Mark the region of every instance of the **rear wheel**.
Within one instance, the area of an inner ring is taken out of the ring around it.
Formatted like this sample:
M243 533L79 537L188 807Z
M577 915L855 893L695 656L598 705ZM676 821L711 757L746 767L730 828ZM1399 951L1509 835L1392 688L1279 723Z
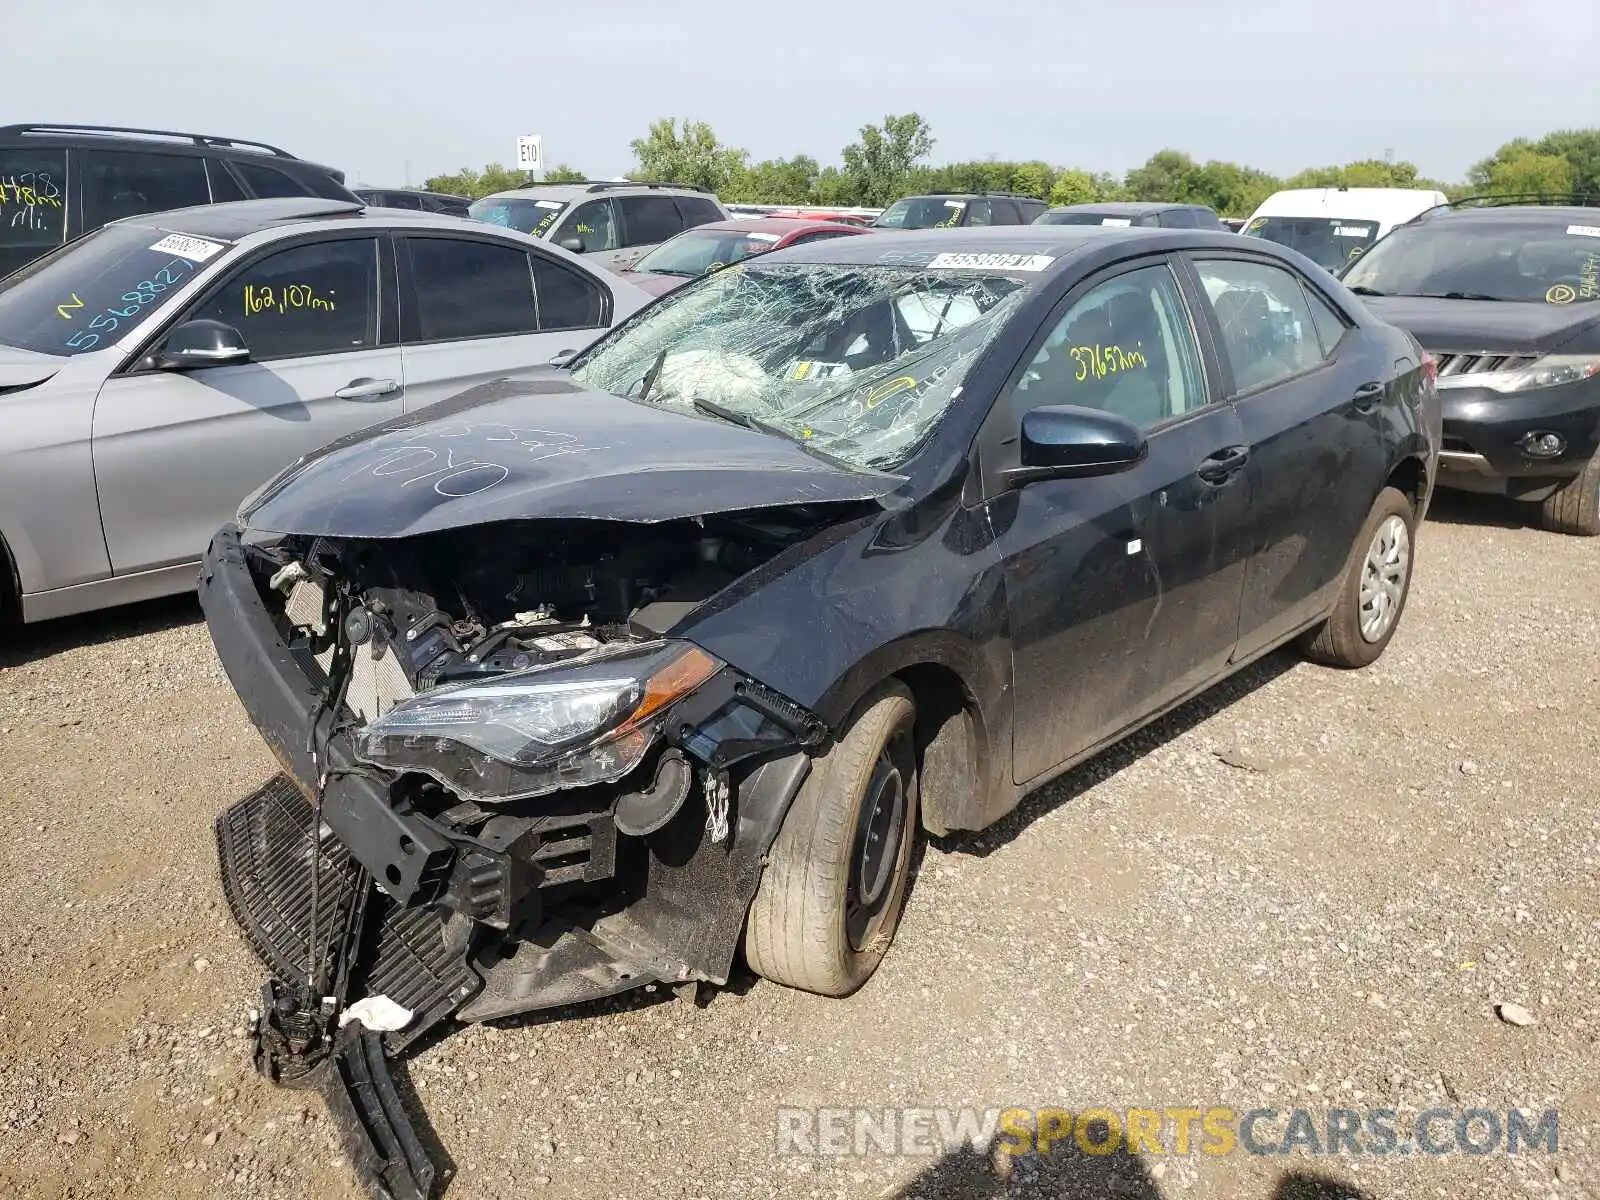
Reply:
M1589 460L1581 473L1542 502L1542 524L1550 531L1579 536L1595 536L1600 533L1600 452Z
M749 913L744 940L746 962L760 975L788 986L829 996L846 996L860 987L877 968L893 938L903 905L918 822L918 781L914 738L915 704L905 685L889 680L863 699L840 739L816 763L785 818Z
M1325 622L1302 638L1301 651L1313 661L1338 668L1359 668L1373 663L1382 653L1397 628L1409 593L1414 549L1415 513L1410 500L1400 491L1391 487L1383 489L1373 506L1352 551L1334 608Z

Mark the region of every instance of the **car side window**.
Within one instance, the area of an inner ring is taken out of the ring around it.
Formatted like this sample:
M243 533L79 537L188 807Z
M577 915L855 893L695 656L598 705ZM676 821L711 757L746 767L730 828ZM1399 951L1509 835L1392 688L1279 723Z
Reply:
M1344 318L1334 310L1330 304L1302 281L1302 289L1306 297L1324 356L1329 358L1349 327Z
M597 283L564 264L553 261L533 252L530 256L537 299L538 328L542 331L600 328L605 326L606 298L602 289Z
M1317 367L1324 357L1312 315L1297 277L1278 266L1241 260L1199 259L1194 263L1219 325L1237 391L1245 392L1263 387Z
M383 193L382 198L384 206L400 209L418 211L423 209L422 200L413 193Z
M612 203L608 198L586 202L578 206L564 221L554 239L558 241L570 237L580 238L585 253L614 250L619 248Z
M279 251L245 266L196 305L186 319L213 319L239 329L254 361L268 361L374 348L377 342L378 248L376 238L353 238L299 245Z
M66 156L64 150L23 148L0 149L0 248L32 248L36 250L63 244L65 237Z
M1017 419L1029 409L1047 405L1077 405L1116 413L1146 428L1205 405L1208 399L1194 327L1171 267L1161 264L1132 270L1095 285L1072 305L1052 329L1013 392L1013 405Z
M975 199L969 202L967 210L968 214L967 221L968 226L987 226L997 223L994 211L994 207L990 200L982 199Z
M204 161L201 157L87 149L77 155L85 227L92 229L124 217L211 203L211 197Z
M286 173L263 164L234 160L232 166L241 176L256 198L304 197L311 194L310 190Z
M415 321L403 332L407 341L444 341L532 333L539 328L528 252L519 248L482 241L442 237L414 237L406 239L415 294Z
M658 244L674 236L683 230L682 219L671 196L636 195L619 198L626 233L625 246Z
M687 196L677 196L676 203L681 214L684 228L691 228L711 222L723 220L724 216L715 202L707 198Z
M804 234L794 239L789 245L803 244L845 236L854 236L847 230L841 229L839 230L821 230Z
M1192 209L1186 208L1178 208L1166 211L1161 217L1161 224L1166 227L1181 228L1197 228L1196 212Z

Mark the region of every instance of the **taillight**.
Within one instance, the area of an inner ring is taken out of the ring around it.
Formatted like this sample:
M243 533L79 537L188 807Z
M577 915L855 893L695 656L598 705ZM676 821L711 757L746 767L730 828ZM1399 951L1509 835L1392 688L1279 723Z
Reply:
M1425 352L1422 356L1422 366L1431 384L1437 382L1439 365L1436 358Z

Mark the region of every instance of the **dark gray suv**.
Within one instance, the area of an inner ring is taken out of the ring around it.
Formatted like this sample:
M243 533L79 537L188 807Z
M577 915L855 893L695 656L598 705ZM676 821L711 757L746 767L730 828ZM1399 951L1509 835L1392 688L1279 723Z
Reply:
M89 125L21 124L0 127L0 277L12 272L64 243L124 217L205 204L254 198L313 197L355 202L342 171L303 160L277 147L253 141L189 133Z

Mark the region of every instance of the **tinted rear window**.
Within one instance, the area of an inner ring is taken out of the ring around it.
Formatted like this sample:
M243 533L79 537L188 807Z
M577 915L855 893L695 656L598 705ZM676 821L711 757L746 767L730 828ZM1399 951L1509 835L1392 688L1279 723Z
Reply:
M1377 239L1379 226L1376 221L1340 218L1267 216L1252 219L1242 231L1245 235L1264 238L1293 248L1329 270L1337 270L1360 256Z

